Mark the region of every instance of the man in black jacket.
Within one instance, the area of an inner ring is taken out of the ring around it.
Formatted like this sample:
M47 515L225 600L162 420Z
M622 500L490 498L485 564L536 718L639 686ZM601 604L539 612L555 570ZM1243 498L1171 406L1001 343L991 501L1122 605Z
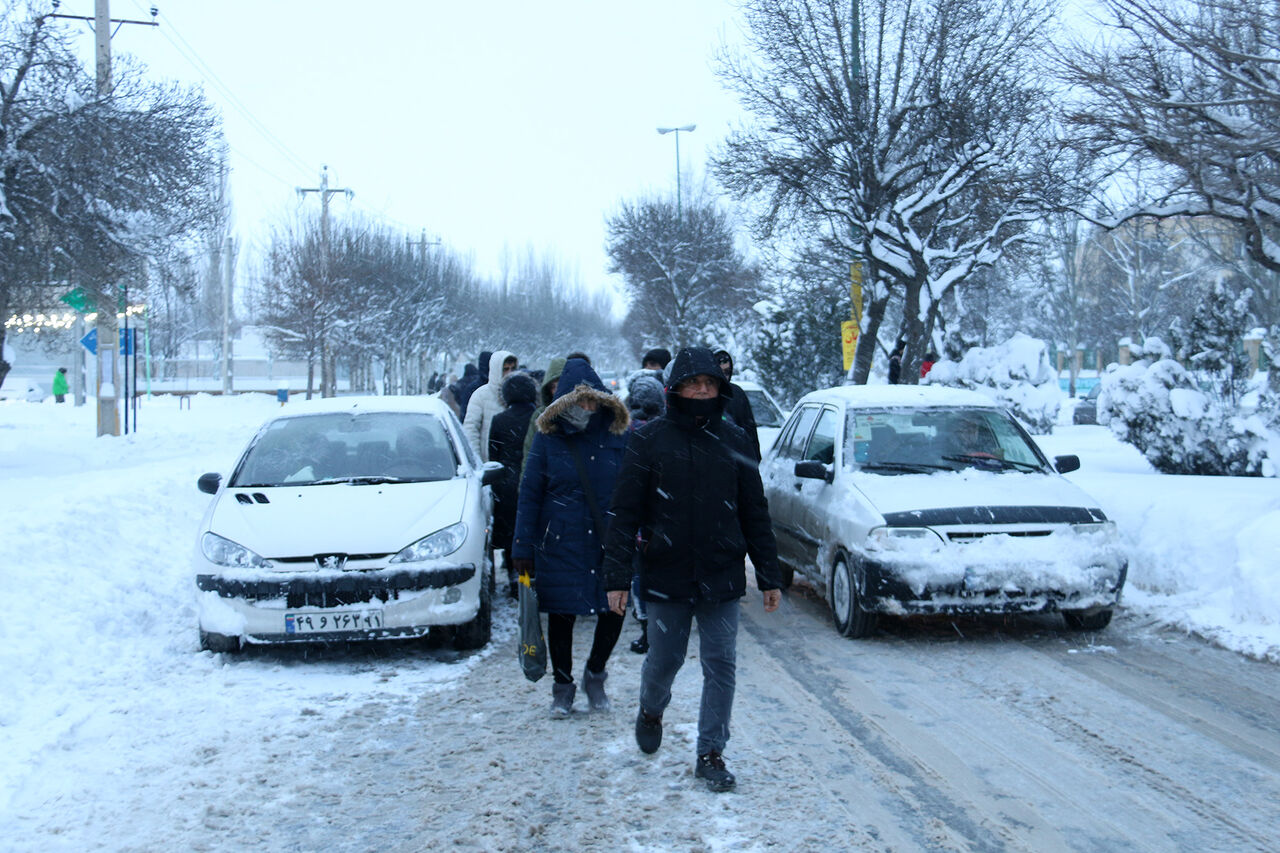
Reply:
M740 598L746 593L745 556L750 555L766 612L776 611L780 600L780 575L774 538L760 477L743 430L722 417L728 383L708 348L683 349L673 362L665 414L633 432L613 495L611 524L606 545L605 571L609 605L617 613L624 613L639 539L640 565L639 595L645 600L653 629L649 633L650 647L643 666L636 740L642 752L653 753L661 744L662 714L670 701L672 683L684 660L693 619L699 624L703 688L698 727L696 775L715 791L731 790L736 782L721 757L727 742L735 682L736 639Z
M723 411L745 432L756 463L761 460L757 425L750 402L744 389L740 386L731 382L734 370L733 358L726 350L720 349L713 354L728 383L728 398Z

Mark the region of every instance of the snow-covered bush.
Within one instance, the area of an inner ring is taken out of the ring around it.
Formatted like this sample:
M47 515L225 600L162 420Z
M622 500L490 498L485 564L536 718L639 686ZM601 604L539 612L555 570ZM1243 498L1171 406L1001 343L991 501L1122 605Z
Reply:
M981 392L1007 408L1035 434L1050 434L1064 395L1051 366L1045 342L1018 332L1005 343L991 347L975 347L968 350L960 361L943 359L935 364L921 383L965 388Z
M1277 472L1273 455L1280 439L1268 424L1265 410L1246 415L1200 389L1194 376L1169 356L1169 349L1157 338L1151 338L1135 353L1140 358L1128 366L1110 365L1102 377L1097 409L1099 424L1107 425L1117 437L1137 447L1158 471L1175 474L1275 476Z

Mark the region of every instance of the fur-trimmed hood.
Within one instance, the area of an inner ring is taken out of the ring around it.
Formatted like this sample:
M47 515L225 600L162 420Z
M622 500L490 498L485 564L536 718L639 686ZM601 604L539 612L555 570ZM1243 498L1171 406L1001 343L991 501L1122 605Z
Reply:
M625 405L614 395L605 389L597 374L585 360L574 358L567 361L558 381L555 398L537 420L537 429L544 434L553 434L561 431L560 416L584 400L595 400L600 407L592 417L592 425L607 422L608 431L616 435L626 434L630 423L630 415Z

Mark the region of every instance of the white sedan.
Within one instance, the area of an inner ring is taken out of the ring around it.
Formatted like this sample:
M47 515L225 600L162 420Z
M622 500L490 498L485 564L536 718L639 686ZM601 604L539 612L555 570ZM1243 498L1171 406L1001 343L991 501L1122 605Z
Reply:
M1108 625L1126 579L1127 561L1115 529L1095 500L1060 475L1080 467L1076 456L1059 456L1051 463L1021 426L1007 412L975 392L936 387L896 386L848 386L809 393L798 403L761 467L785 580L800 572L828 599L837 630L846 636L862 637L873 631L878 614L1061 611L1069 628L1096 630Z
M492 564L488 545L490 502L487 486L501 471L500 463L480 463L463 436L455 415L438 399L415 397L344 397L290 405L290 412L262 425L227 478L213 472L199 477L198 488L215 496L204 514L194 553L202 649L231 652L242 644L374 639L422 636L433 626L453 626L454 646L477 649L489 641L493 587Z

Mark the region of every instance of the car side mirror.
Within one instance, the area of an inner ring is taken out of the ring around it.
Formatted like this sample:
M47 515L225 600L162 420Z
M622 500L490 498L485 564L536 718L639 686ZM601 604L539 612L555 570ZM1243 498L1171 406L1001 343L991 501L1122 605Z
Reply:
M199 491L212 495L217 493L222 476L218 473L205 473L199 477L197 484Z
M481 467L482 471L481 483L485 486L492 485L501 479L504 466L499 462L494 461L484 462Z
M794 475L800 478L822 480L828 483L834 482L834 468L814 460L796 461L794 469Z
M1056 470L1060 473L1065 474L1077 470L1081 467L1078 455L1061 455L1055 457L1054 461Z

